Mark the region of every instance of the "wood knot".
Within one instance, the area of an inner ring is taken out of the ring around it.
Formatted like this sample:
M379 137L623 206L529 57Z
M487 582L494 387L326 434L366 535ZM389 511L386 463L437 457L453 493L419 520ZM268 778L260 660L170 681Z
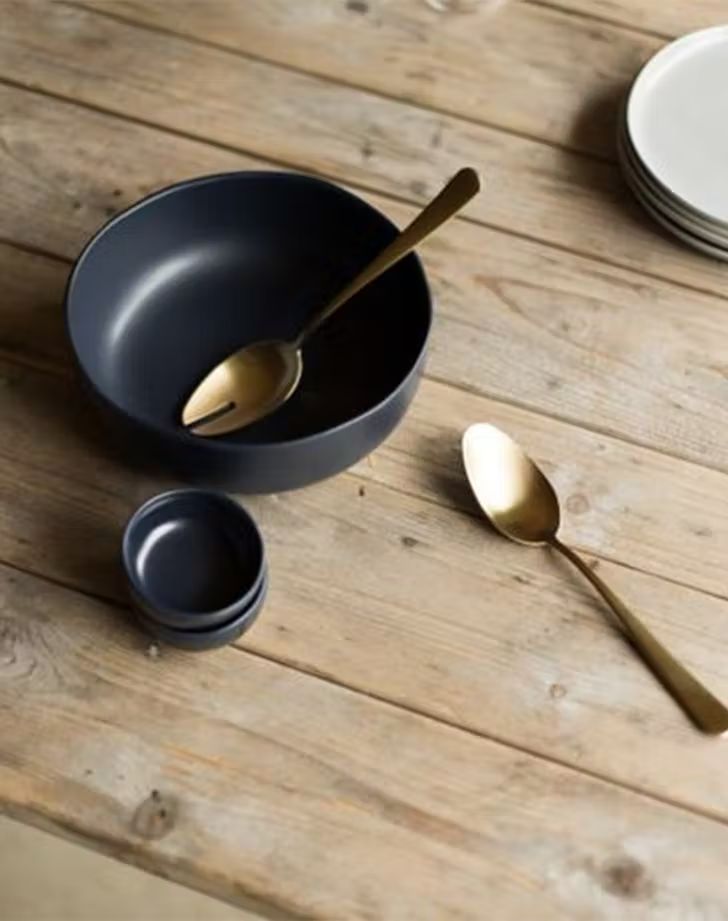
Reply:
M36 647L30 626L19 623L11 619L0 617L0 678L11 680L32 678L41 663L36 658Z
M552 683L549 689L549 694L552 699L559 699L564 697L567 693L567 689L562 685L558 683Z
M402 545L408 548L413 548L417 546L419 542L416 538L409 536L402 536L401 541Z
M598 871L598 879L604 889L611 894L621 898L638 901L647 899L653 895L655 887L651 878L641 863L633 858L623 856L608 860Z
M571 513L577 515L586 513L590 508L588 500L584 495L578 493L568 497L566 504L567 510Z
M132 819L132 830L138 835L149 840L158 840L170 832L176 823L178 812L178 803L175 797L163 794L155 788L150 794L138 807Z

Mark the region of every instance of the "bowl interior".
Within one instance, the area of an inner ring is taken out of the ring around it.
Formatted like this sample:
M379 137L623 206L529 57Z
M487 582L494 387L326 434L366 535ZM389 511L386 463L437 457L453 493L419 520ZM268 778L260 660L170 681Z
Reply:
M99 393L129 416L188 439L179 421L182 405L202 376L217 362L241 346L262 339L294 336L305 320L361 268L397 232L391 223L372 207L332 184L304 175L272 173L240 173L198 180L161 192L117 218L100 233L81 257L69 287L68 320L72 343L85 374ZM419 261L411 255L358 295L315 334L304 349L304 372L299 390L287 404L269 418L223 438L227 441L250 443L283 441L312 435L357 417L386 398L409 375L424 347L430 323L430 298Z
M229 499L210 493L186 491L156 497L140 509L128 526L124 543L125 564L134 589L151 608L194 614L203 614L219 611L255 595L264 570L264 552L260 536L251 519Z

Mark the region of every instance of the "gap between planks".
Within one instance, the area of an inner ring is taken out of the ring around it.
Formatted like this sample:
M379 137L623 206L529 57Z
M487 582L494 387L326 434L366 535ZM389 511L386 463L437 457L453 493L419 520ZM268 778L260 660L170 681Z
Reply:
M277 158L238 146L164 125L141 117L115 111L93 103L0 75L0 85L92 112L102 116L138 126L187 141L204 144L208 147L249 157L264 165L302 172L363 192L376 195L404 205L422 207L424 202L357 180L343 180L335 174L308 166L303 167L295 161ZM644 269L638 270L633 266L607 256L557 242L536 235L467 215L456 215L453 219L487 229L504 236L525 241L554 251L576 256L597 265L605 265L636 276L648 278L678 289L713 298L721 302L728 300L728 294L722 294L714 288L706 287L669 277ZM566 151L571 155L604 162L617 168L609 159L600 160L599 156L565 148L561 148L547 141L522 135L524 139ZM0 242L56 259L66 258L54 253L6 238L0 238ZM442 111L438 114L485 127L503 134L514 133L495 125L488 125ZM428 108L394 97L382 97L424 109ZM350 88L376 96L381 94L352 85ZM278 64L261 59L266 65L285 70ZM312 76L327 82L325 78L301 72L305 76ZM92 12L79 6L85 12Z
M638 574L721 601L728 601L728 592L725 594L644 568L612 555L582 546L578 541L570 541L569 545L587 559L599 560ZM425 495L398 485L370 478L352 469L342 472L354 480L370 486L374 485L393 493L450 512L466 516L472 520L480 521L483 516L457 504ZM75 584L47 575L44 571L27 569L0 556L0 564L43 578L47 581L102 601L117 604L113 596L102 595L82 588ZM39 368L30 362L16 361L0 353L0 360L12 366L26 368L35 373L47 374L55 377L59 376L57 366ZM474 394L493 403L504 406L510 406L562 423L566 421L547 413L535 412L527 406L483 394ZM471 392L454 384L424 374L427 379L456 391ZM412 454L389 445L389 450L410 460L414 459ZM47 473L47 468L25 461L28 467L42 474ZM678 461L685 462L684 458L676 457ZM0 447L0 457L4 456ZM654 450L648 446L645 450ZM113 497L119 495L112 492Z
M473 387L447 379L425 370L422 378L454 391L465 393L501 406L508 406L530 414L609 438L609 439L687 464L700 469L710 470L722 475L728 475L728 470L716 464L701 462L665 448L661 448L606 427L597 426L569 416L556 413L544 408L536 408L524 401ZM68 379L74 376L72 368L67 368L52 360L47 361L35 360L12 351L5 352L0 345L0 360L11 366L25 369L35 373ZM576 542L573 546L582 553L648 576L658 578L667 583L697 591L720 600L728 600L728 594L723 594L648 570L609 555L580 547ZM427 502L441 508L469 512L455 505L418 494L392 484L388 488L403 495ZM44 257L49 254L10 240L0 238L1 244ZM74 260L53 253L51 258L70 267ZM394 452L410 457L406 452L392 448ZM356 474L359 479L370 482L366 477Z
M659 39L666 41L671 41L676 37L672 34L635 25L622 20L574 9L551 0L519 0L527 5L549 10L565 16L584 21L602 24L627 32ZM76 5L80 7L83 5L67 3L67 5Z
M626 782L597 771L539 751L524 744L511 741L497 733L490 733L420 708L412 704L390 698L357 685L338 680L334 676L316 668L290 659L285 659L248 647L242 638L227 647L237 653L268 662L283 669L303 675L327 685L344 690L382 705L411 715L436 725L440 725L513 751L519 752L542 763L551 764L575 774L585 776L610 786L680 811L697 816L720 825L728 825L728 817L696 805L690 805L652 791L648 788ZM128 614L129 606L118 599L89 591L67 582L0 559L0 566L80 596L85 597ZM347 473L352 479L366 479L351 473ZM382 486L394 492L401 492L394 487ZM150 645L157 642L154 637L149 636Z
M572 154L577 154L599 162L611 164L616 163L616 158L590 150L562 143L497 123L415 100L407 96L400 96L378 88L371 88L336 76L324 75L290 63L272 60L262 55L257 55L247 50L234 49L209 39L194 36L159 25L140 21L115 12L99 9L74 0L56 0L58 5L82 11L90 15L111 20L133 28L176 39L190 45L205 47L219 53L263 64L286 72L317 79L323 82L364 93L390 101L403 102L434 114L457 118L462 122L485 127L498 132Z
M623 569L656 579L668 584L714 598L719 601L728 601L728 593L723 594L659 573L654 572L613 556L585 547L574 541L569 541L569 546L585 557L610 563ZM482 516L458 505L426 496L393 484L386 484L377 480L372 481L358 472L348 471L349 475L367 484L374 483L378 486L410 498L430 504L436 507L466 515L476 521L481 520ZM490 396L475 394L500 405L513 407L528 412L532 412L527 406ZM456 390L465 390L456 385L425 375L428 380ZM411 459L413 455L392 446L388 446L391 452ZM567 421L545 413L537 414L561 423L572 424ZM684 458L674 457L682 463ZM646 450L655 450L647 446ZM644 449L643 445L635 445Z

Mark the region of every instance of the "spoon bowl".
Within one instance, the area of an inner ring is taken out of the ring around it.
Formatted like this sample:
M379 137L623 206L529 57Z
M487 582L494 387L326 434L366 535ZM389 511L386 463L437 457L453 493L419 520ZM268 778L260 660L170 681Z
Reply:
M669 653L642 622L575 552L560 541L557 535L560 522L559 503L553 487L539 468L508 435L491 425L476 424L469 427L463 436L462 449L465 470L477 501L495 528L506 537L519 543L534 546L547 545L564 555L588 580L611 608L627 637L649 667L699 728L706 733L716 735L728 732L728 709Z
M272 412L292 395L299 383L303 369L301 350L295 343L282 340L269 340L241 348L215 367L202 380L183 408L182 423L196 433L210 436L219 435L249 425Z
M542 545L550 543L556 536L560 523L559 503L553 487L538 467L512 439L495 427L487 424L478 424L470 427L463 437L463 458L467 476L478 502L495 528L506 537L519 543L530 545Z

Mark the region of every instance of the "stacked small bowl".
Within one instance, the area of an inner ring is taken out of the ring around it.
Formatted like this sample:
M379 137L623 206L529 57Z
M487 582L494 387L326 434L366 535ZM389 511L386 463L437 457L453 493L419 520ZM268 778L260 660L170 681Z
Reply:
M630 89L620 121L617 140L620 163L626 179L637 199L649 214L666 229L687 244L711 256L728 262L728 26L719 26L686 35L663 48L642 68Z
M166 644L188 650L202 651L221 647L239 638L254 622L264 603L268 585L268 574L262 535L252 517L232 498L212 490L181 489L152 497L138 509L127 524L122 545L123 563L133 604L139 623L149 634Z

